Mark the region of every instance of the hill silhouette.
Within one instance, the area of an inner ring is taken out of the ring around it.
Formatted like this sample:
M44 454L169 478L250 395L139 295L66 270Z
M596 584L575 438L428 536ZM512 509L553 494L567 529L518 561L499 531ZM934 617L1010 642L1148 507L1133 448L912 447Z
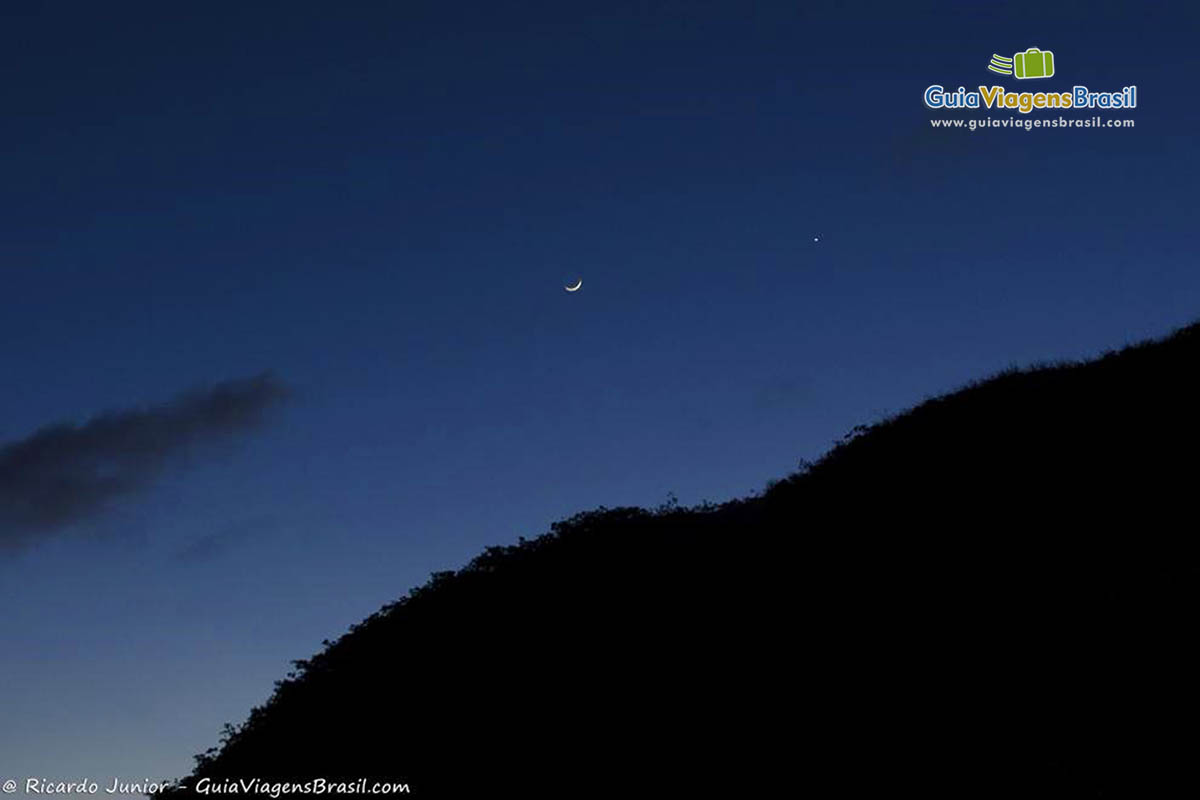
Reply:
M885 795L1111 797L1195 794L1199 662L1193 643L1199 606L1196 538L1200 325L1093 360L1008 371L854 432L822 458L751 497L716 506L600 509L559 522L544 536L486 550L462 570L444 573L363 621L277 684L273 697L205 754L174 796L193 790L198 779L237 776L289 780L366 776L407 781L413 797L771 796L780 791L851 797Z

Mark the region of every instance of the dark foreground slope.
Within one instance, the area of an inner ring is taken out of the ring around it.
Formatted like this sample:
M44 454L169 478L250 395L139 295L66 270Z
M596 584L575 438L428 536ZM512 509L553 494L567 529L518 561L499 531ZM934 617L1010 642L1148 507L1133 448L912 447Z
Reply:
M200 762L189 783L206 776L402 778L417 797L767 796L768 787L819 796L1185 796L1200 792L1197 614L1200 607L1196 536L1200 331L1198 327L1091 362L1006 373L859 432L819 462L752 499L707 509L605 510L576 516L541 538L487 551L459 573L444 574L358 625L278 686L276 695Z

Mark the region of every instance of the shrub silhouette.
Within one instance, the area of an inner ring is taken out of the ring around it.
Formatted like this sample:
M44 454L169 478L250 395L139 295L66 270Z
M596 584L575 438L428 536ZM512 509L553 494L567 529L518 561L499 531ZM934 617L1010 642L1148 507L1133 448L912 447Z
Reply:
M781 790L850 797L916 792L923 796L1172 796L1200 789L1193 771L1199 664L1192 645L1198 605L1196 522L1200 325L1136 346L1091 361L1011 370L870 426L857 428L828 454L751 498L697 508L601 509L558 522L547 535L485 550L462 570L442 573L357 625L278 683L273 697L204 754L176 794L188 793L200 777L373 777L405 780L418 797L769 796Z

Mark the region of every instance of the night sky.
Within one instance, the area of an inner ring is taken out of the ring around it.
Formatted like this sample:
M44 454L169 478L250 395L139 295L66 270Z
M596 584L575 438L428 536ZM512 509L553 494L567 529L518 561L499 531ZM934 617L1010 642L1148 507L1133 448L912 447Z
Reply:
M178 777L300 659L438 570L459 567L484 546L542 533L553 520L600 505L694 503L749 494L823 452L847 430L1013 364L1092 355L1200 318L1196 78L1200 10L1133 3L915 4L684 2L31 3L5 8L0 26L0 277L0 575L1 777ZM1138 108L1102 114L1137 121L1134 130L931 130L930 118L984 117L984 112L931 112L921 98L932 83L1017 90L1138 87ZM989 74L988 58L1036 47L1054 51L1058 75L1038 83Z

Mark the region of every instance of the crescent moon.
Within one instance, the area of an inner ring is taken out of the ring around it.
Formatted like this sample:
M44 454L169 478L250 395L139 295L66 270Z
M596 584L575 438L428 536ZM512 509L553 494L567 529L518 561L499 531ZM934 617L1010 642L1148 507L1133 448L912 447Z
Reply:
M582 284L582 279L579 279L576 285L572 286L564 286L564 289L568 292L573 292L577 291L581 288Z

